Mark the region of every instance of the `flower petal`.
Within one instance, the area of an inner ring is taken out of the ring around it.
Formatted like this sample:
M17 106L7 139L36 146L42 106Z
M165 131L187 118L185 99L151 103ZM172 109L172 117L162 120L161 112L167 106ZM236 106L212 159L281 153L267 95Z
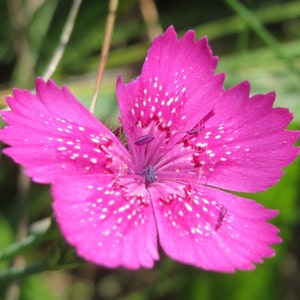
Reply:
M213 57L206 38L195 41L195 35L194 31L188 31L179 41L173 26L169 28L165 33L153 41L142 70L141 76L126 85L119 79L117 83L117 94L121 115L121 122L125 131L129 147L134 152L136 140L142 136L152 133L153 127L159 128L162 134L154 133L166 147L175 143L202 118L213 108L224 91L222 86L224 78L223 74L217 76L214 74L218 58Z
M79 256L97 264L108 267L116 267L121 266L132 269L143 267L150 268L158 258L157 247L157 232L148 192L143 186L136 183L131 179L117 179L111 175L86 175L84 176L58 178L53 184L54 210L58 223L65 237L76 249Z
M261 263L264 257L270 257L274 255L274 251L269 245L282 241L277 235L278 229L265 221L275 216L277 212L266 208L252 200L245 199L217 190L205 187L198 191L189 186L178 186L177 191L167 197L159 192L163 189L158 188L156 183L156 188L151 190L160 243L166 254L179 261L209 270L224 272L233 272L237 269L247 270L255 268L254 263Z
M53 81L45 82L38 78L36 83L37 95L18 89L14 89L14 96L6 98L13 111L1 113L3 118L9 125L0 131L0 139L13 147L4 149L4 153L10 156L17 162L25 166L28 175L38 182L49 183L58 175L102 172L111 173L121 167L128 156L127 151L116 137L102 124L65 88L59 89Z
M221 101L217 103L211 114L204 120L202 134L194 135L190 141L190 146L205 145L205 150L198 156L203 165L201 182L208 185L241 192L256 192L264 190L276 183L283 175L282 169L292 162L297 156L300 148L292 146L300 136L300 131L287 131L286 128L294 116L285 108L272 108L275 97L274 93L259 95L249 98L250 86L248 82L243 82L225 93Z

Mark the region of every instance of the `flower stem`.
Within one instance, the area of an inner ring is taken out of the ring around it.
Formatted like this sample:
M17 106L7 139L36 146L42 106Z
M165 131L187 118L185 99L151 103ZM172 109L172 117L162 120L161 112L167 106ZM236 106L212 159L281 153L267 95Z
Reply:
M32 265L24 267L18 267L10 268L6 270L0 270L0 281L10 281L10 280L26 276L31 275L45 271L47 268L46 264L43 262L39 262L39 263Z
M19 254L25 250L30 248L36 245L38 245L45 241L50 240L54 238L59 235L59 233L55 225L52 224L48 229L43 232L38 233L29 235L25 238L22 240L18 241L13 244L9 245L7 248L0 252L0 261L8 259L15 256Z
M44 241L56 238L52 245L50 250L43 260L37 263L31 265L18 267L12 267L5 270L0 270L0 281L10 281L22 277L31 275L49 270L63 270L75 268L81 265L83 261L77 256L75 249L69 246L66 242L63 237L59 237L59 232L55 225L51 225L48 230L42 233L30 236L20 242L10 246L6 250L2 252L0 257L1 259L8 258L15 255L20 253L20 252Z
M4 270L0 270L0 281L9 281L17 279L23 277L32 275L46 271L57 270L63 270L72 269L77 267L81 265L83 263L80 261L75 261L71 263L58 263L54 265L49 264L47 260L42 261L35 264L23 267L17 267L11 268Z

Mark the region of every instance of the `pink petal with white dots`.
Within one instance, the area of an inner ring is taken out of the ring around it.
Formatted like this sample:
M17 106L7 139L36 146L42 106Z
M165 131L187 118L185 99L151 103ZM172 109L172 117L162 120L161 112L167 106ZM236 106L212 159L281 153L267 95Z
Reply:
M152 131L156 128L163 133L158 137L167 149L178 141L187 131L195 126L215 105L224 91L222 86L224 79L223 74L219 75L214 74L218 58L213 57L206 38L195 41L195 35L194 31L188 31L179 41L173 27L170 27L163 35L154 40L149 51L140 76L135 80L125 85L120 78L117 83L117 94L121 115L121 120L127 139L130 148L134 148L135 141L139 138L150 133L156 137L157 133Z
M292 162L297 156L300 149L292 146L300 136L300 131L287 131L286 128L294 116L285 108L272 108L276 94L256 95L249 98L249 92L250 86L248 82L243 82L225 93L213 110L212 114L203 122L204 128L192 144L200 144L205 145L205 151L198 158L206 163L202 166L202 183L212 186L243 192L256 192L264 190L276 183L283 175L282 169Z
M53 185L53 196L55 200L53 206L57 221L65 237L76 249L79 256L97 264L108 267L116 267L121 266L132 269L143 267L150 268L159 257L157 250L157 233L152 206L148 192L144 186L131 178L116 179L113 175L85 175L87 176L67 177L59 178Z
M82 105L72 95L67 88L58 88L52 80L46 83L37 78L37 96L26 90L14 89L14 97L8 97L7 101L13 111L1 112L2 118L9 124L0 133L0 139L12 147L4 149L4 153L10 156L17 162L25 166L27 175L31 177L37 182L50 183L56 176L65 175L100 172L111 173L121 168L128 153L118 139Z
M274 256L274 250L269 246L282 241L277 235L279 229L265 221L275 216L277 212L266 208L252 200L245 199L217 190L204 187L197 189L191 186L177 186L177 191L172 181L173 191L162 193L163 187L159 188L158 182L151 190L160 243L165 252L171 257L179 261L209 270L224 272L233 272L237 269L247 270L256 268L254 263L261 263L263 258Z

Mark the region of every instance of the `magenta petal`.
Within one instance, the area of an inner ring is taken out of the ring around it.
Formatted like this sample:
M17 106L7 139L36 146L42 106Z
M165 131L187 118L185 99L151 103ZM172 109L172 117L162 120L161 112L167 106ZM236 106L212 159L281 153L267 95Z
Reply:
M272 108L275 97L274 93L249 97L249 91L250 87L248 82L243 82L226 92L213 110L213 114L205 120L203 131L192 144L199 143L206 146L199 159L203 162L201 183L234 191L249 192L256 192L264 190L276 183L283 175L282 169L292 162L298 155L299 149L292 146L300 136L300 131L287 131L286 128L294 116L285 108Z
M114 176L104 175L97 175L93 176L87 175L88 176L66 177L60 178L55 181L53 185L53 194L54 200L53 207L57 221L64 235L70 244L76 248L78 255L90 261L103 266L110 267L116 267L121 266L132 269L143 267L149 268L153 266L154 261L158 259L157 244L157 234L152 207L150 203L149 194L144 187L125 180L123 186L119 186L120 181L116 184Z
M194 31L189 31L179 40L173 27L169 27L169 29L161 36L154 40L149 51L140 76L135 80L125 85L120 78L117 83L117 96L120 108L121 116L121 122L124 128L128 142L130 146L134 145L135 140L140 137L149 133L147 128L154 126L165 132L170 130L172 137L177 132L178 136L182 136L185 131L189 130L214 107L217 102L224 91L222 86L224 78L223 74L218 76L214 74L217 62L217 58L213 57L206 38L203 38L196 42ZM166 136L163 134L161 143Z
M0 133L0 139L11 146L3 151L26 168L26 174L38 182L49 183L57 176L85 173L106 172L110 173L120 168L120 156L123 162L128 154L120 141L81 104L74 97L66 88L60 89L51 81L46 83L37 78L37 95L22 90L14 89L14 96L7 99L12 111L1 113L3 118L8 124Z
M274 226L268 223L267 220L274 217L278 212L266 208L252 200L245 199L217 190L204 187L199 190L195 190L191 187L182 188L178 187L177 191L163 197L157 184L151 191L159 235L159 240L165 252L174 259L203 269L224 272L233 272L237 269L246 270L255 268L254 263L261 263L263 258L274 256L274 250L269 246L282 241L277 235L279 230Z

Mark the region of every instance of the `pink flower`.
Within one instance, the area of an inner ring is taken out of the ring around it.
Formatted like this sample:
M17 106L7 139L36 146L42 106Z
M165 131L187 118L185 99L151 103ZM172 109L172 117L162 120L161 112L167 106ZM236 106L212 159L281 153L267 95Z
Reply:
M274 93L249 97L250 83L243 82L227 91L223 87L224 74L214 75L218 59L212 56L207 39L203 38L196 42L194 31L189 31L178 41L175 30L171 27L154 41L150 49L140 77L127 84L117 79L117 94L121 116L120 121L126 137L125 145L74 98L66 87L58 88L53 81L36 80L37 95L15 88L13 97L8 97L7 102L13 111L1 113L8 126L0 132L0 139L10 145L4 152L26 168L26 173L36 182L52 184L53 206L57 221L66 239L76 248L79 255L86 259L102 266L111 267L123 266L128 268L151 267L158 258L158 241L165 253L176 260L209 270L232 272L236 269L251 270L266 257L274 256L274 251L269 245L280 242L277 228L266 221L276 215L277 211L267 209L254 201L236 196L227 191L248 192L263 191L278 181L282 175L282 169L296 158L299 150L293 146L300 132L284 130L293 117L287 109L272 107L275 97Z

